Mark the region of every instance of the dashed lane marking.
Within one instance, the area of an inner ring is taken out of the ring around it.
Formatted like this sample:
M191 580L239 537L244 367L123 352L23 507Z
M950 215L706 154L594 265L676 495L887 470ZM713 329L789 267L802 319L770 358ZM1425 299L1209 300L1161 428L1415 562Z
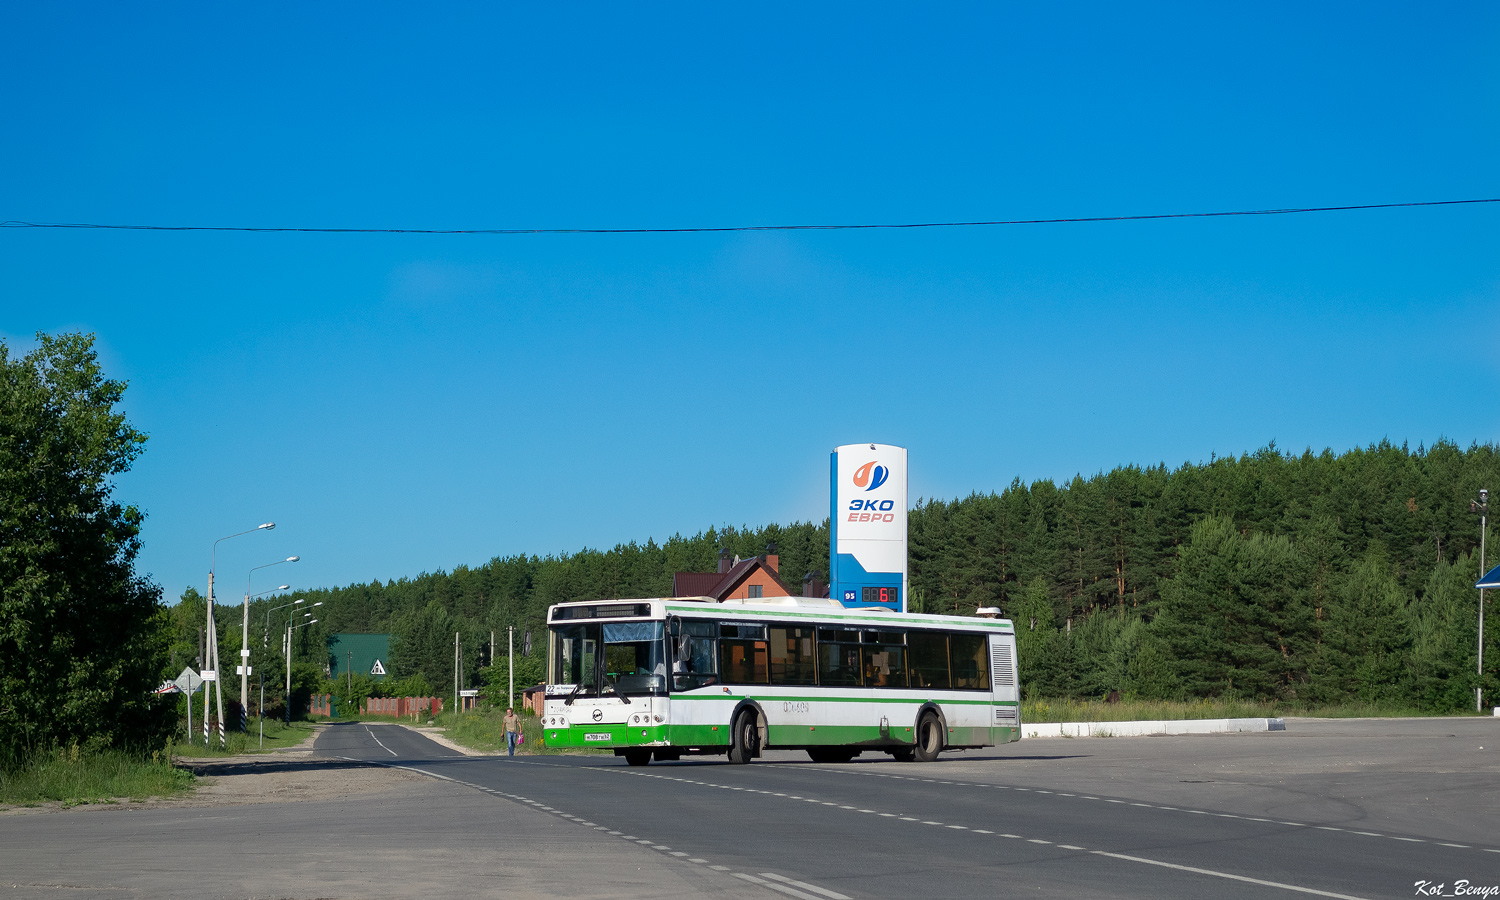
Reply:
M1151 809L1275 824L1301 828L1315 828L1321 830L1418 843L1429 843L1459 849L1479 849L1488 852L1500 853L1500 849L1478 848L1466 845L1330 826L1320 826L1303 823L1225 813L1218 813L1139 802L998 784L951 782L954 786L1023 791L1092 801L1122 804ZM826 770L840 774L927 783L945 783L917 777L877 772L860 772L837 768L830 768Z
M1250 877L1232 873L1101 850L1093 850L1073 844L1064 844L1041 838L1026 838L1017 834L999 833L998 837L1016 840L1065 851L1091 854L1114 859L1269 887L1295 892L1344 900L1366 900L1354 895L1331 892L1305 886ZM933 820L921 820L911 817L881 814L899 821L907 821L988 835L996 834L987 830L958 825L949 825ZM625 771L620 774L671 781L707 787L722 787L711 783L648 772ZM783 892L806 898L829 897L826 892L808 893L789 888ZM757 876L749 876L743 873L734 873L735 877L757 883ZM838 804L839 808L853 811L868 812L851 806ZM767 888L780 889L788 886L766 883ZM1468 849L1467 845L1442 844L1446 846ZM1206 815L1213 815L1205 811L1188 811Z
M690 855L654 841L616 831L532 799L480 785L418 767L377 762L347 757L338 757L352 762L367 762L378 766L407 770L531 806L534 810L546 812L564 820L605 833L664 854L669 858L693 865L701 865L713 871L723 872L782 894L805 900L853 900L849 896L774 873L762 873L758 876L732 871L731 867L708 863L707 859ZM723 787L699 782L690 782L712 787ZM772 794L768 791L754 791L763 794ZM775 796L787 797L784 793Z

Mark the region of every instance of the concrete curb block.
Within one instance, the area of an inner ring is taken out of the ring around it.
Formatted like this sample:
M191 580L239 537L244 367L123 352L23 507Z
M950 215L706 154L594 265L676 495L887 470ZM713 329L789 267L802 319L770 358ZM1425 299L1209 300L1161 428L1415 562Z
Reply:
M1022 738L1093 737L1118 737L1282 731L1287 730L1282 718L1251 718L1247 719L1224 719L1054 723L1022 724Z

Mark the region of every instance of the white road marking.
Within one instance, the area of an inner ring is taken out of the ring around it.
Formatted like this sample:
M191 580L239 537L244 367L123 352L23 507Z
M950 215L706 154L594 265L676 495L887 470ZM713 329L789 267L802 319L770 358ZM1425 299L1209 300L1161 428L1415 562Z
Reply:
M374 733L367 724L366 726L366 730L379 746L387 751L393 756L397 756L397 754L384 745Z
M759 874L765 878L777 881L830 898L830 900L852 900L846 895L804 882L795 880L774 873L764 872Z
M1321 890L1295 885L1238 875L1201 868L1170 863L1146 858L1095 850L1090 853L1111 858L1167 868L1292 891L1334 898L1338 900L1366 900L1357 896Z
M733 876L780 892L806 900L821 900L818 895L802 891L793 887L744 873L735 872Z
M1420 843L1430 843L1461 849L1476 849L1469 845L1465 845L1397 836L1382 833L1366 832L1330 826L1311 826L1303 823L1287 822L1265 818L1226 813L1214 813L1155 804L1104 798L1102 802L1123 803L1139 807L1204 815L1248 821L1273 823L1296 827L1306 827ZM1089 800L1099 801L1101 798L1064 792L1011 786L1000 784L952 782L956 786L1026 791ZM917 781L921 779L875 772L844 772L870 777ZM1500 853L1500 849L1476 848L1488 852Z

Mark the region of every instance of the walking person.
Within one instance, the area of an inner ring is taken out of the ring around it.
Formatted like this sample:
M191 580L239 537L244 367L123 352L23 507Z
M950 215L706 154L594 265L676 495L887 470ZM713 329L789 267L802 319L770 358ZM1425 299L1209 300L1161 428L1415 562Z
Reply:
M503 720L503 726L509 756L514 756L515 750L521 734L520 718L514 714L513 709L508 707Z

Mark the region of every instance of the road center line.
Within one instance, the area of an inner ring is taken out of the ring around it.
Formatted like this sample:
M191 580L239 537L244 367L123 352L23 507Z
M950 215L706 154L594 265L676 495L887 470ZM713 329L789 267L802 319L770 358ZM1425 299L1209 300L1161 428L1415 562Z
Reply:
M366 725L366 730L379 746L384 749L393 756L398 756L395 752L383 744L368 725Z
M1096 797L1092 796L998 784L958 782L934 782L964 787L989 788L1003 790L1014 790L1120 804L1126 804L1138 807L1257 822L1263 822L1303 828L1316 828L1322 830L1385 838L1409 842L1428 843L1459 849L1476 849L1471 845L1444 842L1433 839L1420 839L1332 826L1317 826L1301 823L1227 813L1215 813L1148 803ZM841 774L909 781L924 781L934 784L931 780L877 772L858 772L830 769ZM1500 853L1500 849L1476 848L1488 852Z

